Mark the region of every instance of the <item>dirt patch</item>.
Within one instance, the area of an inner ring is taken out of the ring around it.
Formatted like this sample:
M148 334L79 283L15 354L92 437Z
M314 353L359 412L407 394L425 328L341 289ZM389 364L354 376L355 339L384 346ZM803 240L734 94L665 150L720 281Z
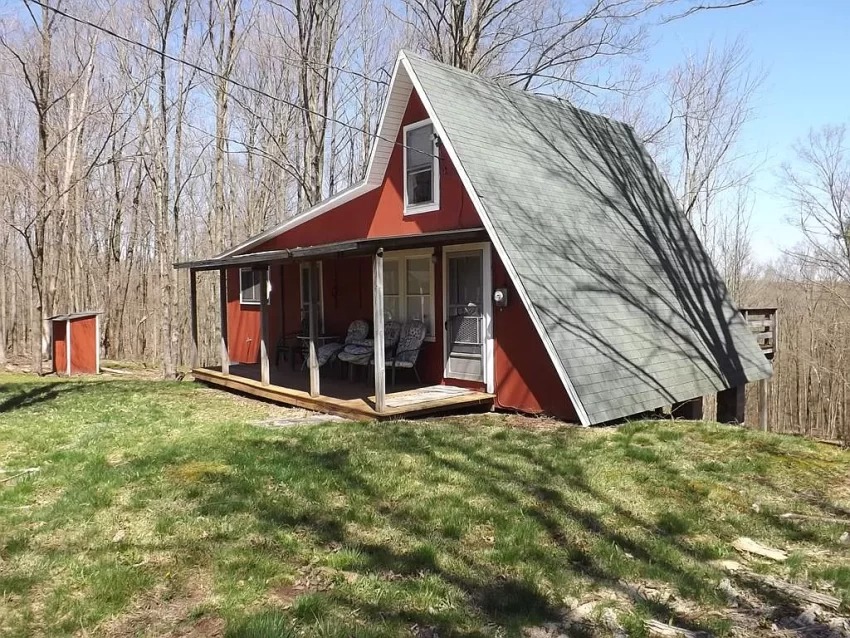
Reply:
M218 638L225 635L226 623L222 618L216 617L205 617L198 620L189 627L168 634L174 638Z
M273 588L268 594L268 599L273 603L288 608L297 597L305 592L304 590L294 584Z
M575 424L542 415L529 415L516 413L496 412L490 412L485 417L490 424L507 428L543 432L550 432L570 428L578 428ZM446 417L429 419L434 422L467 424L471 423L478 424L477 417L475 421L470 421L470 416L447 416ZM417 421L421 424L424 421Z
M204 638L220 637L224 635L225 621L217 616L197 616L198 607L210 599L212 589L210 576L202 573L195 573L186 579L184 587L176 591L172 588L164 585L158 586L139 597L126 612L111 619L97 628L94 635L116 638L147 636L162 636Z
M319 425L330 422L337 423L345 423L350 421L341 417L333 415L325 414L304 409L293 408L287 410L285 413L276 415L272 418L260 421L252 422L252 425L265 428L276 429L306 425Z

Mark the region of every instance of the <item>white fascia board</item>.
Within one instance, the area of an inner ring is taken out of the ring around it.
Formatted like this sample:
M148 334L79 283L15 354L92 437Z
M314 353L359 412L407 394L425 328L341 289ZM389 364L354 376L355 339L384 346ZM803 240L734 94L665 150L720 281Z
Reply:
M399 56L404 68L427 112L467 192L521 299L546 349L562 383L571 400L582 425L588 426L592 423L556 351L552 342L531 302L530 298L496 232L494 227L451 142L411 65L402 51Z
M270 229L249 239L242 243L214 257L214 260L240 254L280 234L315 218L328 211L356 198L365 193L376 188L362 181L342 191L298 215L289 219Z

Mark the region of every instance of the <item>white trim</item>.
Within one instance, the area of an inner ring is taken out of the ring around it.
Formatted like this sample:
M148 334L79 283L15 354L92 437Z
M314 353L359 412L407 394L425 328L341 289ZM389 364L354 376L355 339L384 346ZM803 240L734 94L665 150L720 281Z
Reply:
M71 322L68 318L65 323L66 323L66 375L70 377L72 373L71 360Z
M100 332L100 315L96 313L95 318L95 332L96 364L96 369L95 373L100 374L101 349Z
M239 299L240 305L253 306L257 306L261 305L261 299L257 299L256 301L243 299L243 293L242 276L244 271L249 271L257 275L260 280L253 284L252 289L255 284L260 290L260 294L263 294L261 282L261 278L259 274L259 269L248 266L248 267L239 267ZM266 294L267 300L270 296L270 274L269 267L266 267L267 277L266 276L267 286Z
M325 329L324 316L324 311L325 303L323 291L323 262L318 260L318 297L320 313L318 318L320 330L323 334ZM299 310L299 316L305 307L309 307L309 304L305 305L304 301L303 274L305 270L309 272L310 262L299 262L299 299L300 303Z
M399 55L402 65L432 121L441 141L441 145L448 155L479 215L501 260L526 308L529 315L572 402L578 417L583 425L590 425L591 421L556 351L552 342L531 302L530 298L506 252L482 203L445 130L437 118L436 113L419 80L416 76L403 50Z
M428 126L435 130L431 119L424 119L404 126L402 135L403 181L403 215L407 216L436 211L440 209L440 180L439 147L437 143L436 136L432 136L431 145L432 160L431 164L432 176L432 201L412 205L408 204L408 170L407 166L408 160L407 148L408 144L407 139L409 132Z
M412 249L393 251L385 251L383 257L384 264L391 262L403 263L404 267L399 269L399 312L407 321L407 261L411 259L429 259L429 276L430 312L432 320L431 332L424 339L429 342L435 342L438 328L438 319L436 315L435 292L435 279L434 248L425 248L423 249Z
M442 255L443 313L443 352L444 378L449 379L455 378L476 381L481 381L485 383L487 392L493 393L495 389L495 371L493 319L492 284L492 267L491 242L478 242L476 243L448 245L443 247ZM482 349L482 361L483 379L465 377L449 373L448 366L448 330L447 326L448 316L448 257L451 253L475 251L481 250L482 255L482 316L484 324L484 341Z
M259 277L259 273L251 267L239 267L239 299L240 305L253 305L260 306L260 299L254 300L245 300L243 296L244 288L242 279L245 272L250 272L252 275L252 290L259 282L254 282L254 276Z
M485 348L485 381L487 392L495 393L495 357L494 352L495 348L494 329L493 292L492 253L492 244L488 241L484 250L484 279L483 292L485 299L484 303L485 319L485 333L486 337Z

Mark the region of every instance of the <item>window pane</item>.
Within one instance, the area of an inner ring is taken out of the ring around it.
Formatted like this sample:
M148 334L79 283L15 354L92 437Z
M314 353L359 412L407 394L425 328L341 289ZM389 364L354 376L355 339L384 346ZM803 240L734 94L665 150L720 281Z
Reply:
M259 301L259 273L248 269L240 271L241 297L241 302L255 302Z
M433 323L431 315L431 299L430 295L407 295L407 320L419 320L424 322L428 329L428 334L433 334Z
M417 171L416 173L408 173L407 180L407 186L408 204L412 205L433 202L434 200L432 189L433 189L432 170L430 168Z
M431 167L433 162L433 126L427 125L408 131L406 143L407 163L408 172L425 167Z
M241 290L244 297L250 296L253 283L252 271L248 270L242 270L241 273Z
M430 258L407 259L407 275L406 282L407 286L406 291L408 295L417 295L430 294Z
M385 321L395 320L396 321L402 321L399 310L399 297L396 295L385 295L384 300L384 311Z
M398 295L400 292L400 279L399 275L400 261L386 260L384 262L384 295Z

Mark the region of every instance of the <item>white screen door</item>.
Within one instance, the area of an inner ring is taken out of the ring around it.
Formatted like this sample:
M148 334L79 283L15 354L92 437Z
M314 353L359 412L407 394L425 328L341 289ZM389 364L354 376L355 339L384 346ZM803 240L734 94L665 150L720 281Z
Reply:
M448 253L446 257L447 278L446 313L446 376L477 381L484 381L484 346L485 342L484 311L484 278L483 273L484 259L483 250L477 249L468 251Z

